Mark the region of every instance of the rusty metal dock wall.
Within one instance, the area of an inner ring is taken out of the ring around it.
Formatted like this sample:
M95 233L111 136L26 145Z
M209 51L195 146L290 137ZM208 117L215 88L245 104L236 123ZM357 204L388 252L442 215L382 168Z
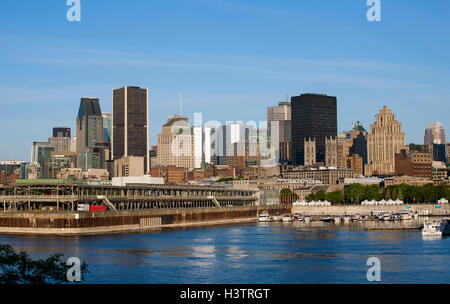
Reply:
M127 211L96 213L83 212L51 213L7 212L0 213L0 233L9 234L53 234L68 235L101 234L124 232L133 232L164 228L226 224L256 221L258 213L263 210L267 210L270 214L281 213L291 213L291 206L283 205L277 205L269 207L241 207L219 208L185 209L176 209L140 211Z

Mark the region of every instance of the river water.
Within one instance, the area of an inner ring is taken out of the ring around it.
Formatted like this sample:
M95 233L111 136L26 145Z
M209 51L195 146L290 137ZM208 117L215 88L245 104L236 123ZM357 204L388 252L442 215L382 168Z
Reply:
M88 262L90 271L85 283L219 283L252 283L261 284L284 283L368 283L367 272L370 266L365 265L369 257L378 257L381 263L381 283L450 283L450 238L424 239L419 231L366 230L366 226L386 228L389 223L372 223L339 225L319 223L308 224L294 223L252 223L236 225L179 229L168 229L144 233L73 237L45 236L0 236L0 243L12 245L16 250L25 250L35 257L44 258L56 252L62 252L66 258L77 257Z

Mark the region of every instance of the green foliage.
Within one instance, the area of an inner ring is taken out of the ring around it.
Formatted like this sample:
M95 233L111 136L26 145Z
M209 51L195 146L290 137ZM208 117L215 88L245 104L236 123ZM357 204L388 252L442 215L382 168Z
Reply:
M421 145L417 145L417 144L412 143L409 145L409 149L412 151L417 151L421 152L422 151L422 147Z
M63 255L59 253L53 255L46 259L38 260L34 260L25 252L16 253L10 245L0 245L0 284L52 284L67 283L67 272L71 267L62 260ZM84 261L80 266L81 274L81 280L85 280L85 276L88 272L87 265Z
M222 178L216 181L216 183L218 183L231 182L235 180L234 178Z
M285 188L280 191L280 197L281 199L291 196L293 200L297 200L298 198L298 196L289 189Z
M410 204L417 203L434 203L443 198L450 199L450 186L446 185L441 185L435 186L432 184L428 184L421 187L407 185L405 184L388 186L382 193L379 186L375 185L364 186L360 184L352 184L345 190L345 198L347 202L355 203L359 203L364 200L374 200L379 201L383 199L387 200L391 199L396 201L398 199Z
M342 192L340 191L335 191L326 194L326 200L333 203L342 203L344 201L344 197Z
M350 185L345 192L345 196L346 200L352 203L360 203L363 199L364 194L365 192L365 188L363 185L356 183L351 185Z
M307 196L306 199L308 201L325 201L327 198L327 193L324 191L322 190L315 193L313 193Z
M291 189L284 188L286 189L282 189L280 192L280 195L283 196L287 196L294 195L294 194L291 190Z

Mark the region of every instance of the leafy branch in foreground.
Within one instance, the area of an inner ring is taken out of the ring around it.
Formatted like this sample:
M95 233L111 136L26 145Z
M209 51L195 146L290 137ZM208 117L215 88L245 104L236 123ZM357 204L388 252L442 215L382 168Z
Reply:
M68 283L67 273L72 267L71 265L67 265L63 259L63 254L57 253L46 259L33 260L26 252L22 251L18 253L9 245L0 245L0 284L55 284ZM80 280L83 281L88 272L87 265L84 261L80 264L79 270L80 272Z

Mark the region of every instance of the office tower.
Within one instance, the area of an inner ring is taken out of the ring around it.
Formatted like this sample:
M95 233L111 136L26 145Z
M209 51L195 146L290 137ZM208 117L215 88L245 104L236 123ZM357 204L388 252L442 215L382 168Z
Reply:
M113 90L112 136L112 151L113 159L119 159L125 156L139 156L145 158L144 165L144 172L150 173L149 138L148 103L148 89L132 86L126 86L119 89Z
M40 170L38 173L38 177L44 179L48 178L48 161L49 161L51 157L51 153L54 152L54 146L47 142L33 142L31 154L31 162L34 163L38 163L40 168Z
M356 154L352 154L351 156L343 157L343 168L348 169L352 171L356 174L359 175L363 175L364 173L364 168L363 159L360 155Z
M353 140L353 144L351 148L351 154L355 154L360 155L363 161L363 165L367 164L367 157L368 159L367 152L367 132L359 121L358 121L352 131L346 133L350 134L350 138Z
M71 152L75 152L76 154L77 148L77 144L76 137L75 135L71 141L70 140L69 151Z
M57 152L65 152L70 151L71 132L70 128L66 127L56 127L58 128L53 128L53 137L49 137L49 143L54 147L54 151Z
M450 163L450 142L447 142L446 145L446 153L447 161L445 162Z
M191 169L195 168L194 147L192 129L188 122L188 117L175 115L170 117L169 117L166 124L162 126L162 132L157 136L158 142L158 146L157 157L159 166L171 166L180 168Z
M268 122L267 120L269 131L271 126L271 122L276 121L287 120L291 120L291 103L288 101L283 101L278 103L278 106L270 107L267 110L267 116Z
M331 96L315 94L303 94L300 96L292 97L291 101L292 121L292 140L293 160L294 164L298 166L305 165L305 139L308 138L315 141L316 147L316 162L321 163L325 163L325 140L327 136L337 137L337 98Z
M434 161L441 162L446 162L447 160L446 144L427 144L422 146L421 151L423 152L430 153L432 156Z
M216 166L217 165L226 165L227 163L226 158L227 136L227 125L223 125L219 127L214 129L212 143L213 150L212 151L212 157L215 161Z
M367 132L364 128L360 122L357 122L352 130L343 133L338 135L338 167L351 169L348 164L355 164L358 166L357 170L359 170L359 157L352 158L353 155L357 155L361 157L362 163L363 168L359 174L363 174L365 164L367 164Z
M446 136L445 131L441 123L440 122L436 122L434 123L430 123L427 127L425 131L424 142L425 145L436 144L445 144L446 142Z
M102 114L103 120L103 138L105 142L107 142L111 143L112 125L112 113L104 113Z
M203 159L203 130L202 126L194 126L193 129L194 153L194 168L201 168Z
M92 152L92 148L94 147L96 143L103 142L103 119L101 111L99 99L97 98L81 98L81 100L78 115L76 120L77 126L76 139L77 147L77 154L86 153Z
M376 116L376 121L371 126L371 131L367 138L368 156L368 163L366 166L365 175L391 175L395 174L395 154L400 152L400 150L405 149L405 135L402 131L402 124L395 119L395 116L387 106L384 106Z
M272 130L272 122L278 122L278 129L279 151L279 163L287 163L291 161L292 146L291 133L291 103L287 101L279 102L278 106L272 107L267 108L267 120L269 136L273 137Z
M66 137L71 138L71 129L68 127L55 127L57 128L53 128L53 137Z
M203 164L208 164L212 163L212 143L214 140L214 128L205 126L194 126L193 129L194 151L194 156L195 168L201 168Z
M432 170L433 182L437 183L441 183L448 179L448 174L446 165L444 162L434 161L433 162L432 166L433 168Z
M114 161L114 177L120 177L139 176L143 176L144 174L144 157L138 157L130 156L128 157L124 157L120 159Z
M242 122L235 122L233 123L228 123L226 130L226 165L233 166L240 170L242 170L250 166L255 166L259 164L261 152L259 142L263 130L258 129L251 125L247 125Z
M415 151L409 151L404 149L395 155L395 175L402 175L420 177L432 179L432 168L433 161L432 154L430 153Z
M72 159L69 157L61 155L53 155L47 162L47 174L48 178L53 179L57 179L61 170L66 169L73 168L72 165Z
M210 129L210 163L215 165L219 165L218 146L220 145L218 135L219 132L221 127L209 127Z
M433 160L439 162L443 162L445 163L447 161L446 146L445 144L434 144L432 145L433 155Z

